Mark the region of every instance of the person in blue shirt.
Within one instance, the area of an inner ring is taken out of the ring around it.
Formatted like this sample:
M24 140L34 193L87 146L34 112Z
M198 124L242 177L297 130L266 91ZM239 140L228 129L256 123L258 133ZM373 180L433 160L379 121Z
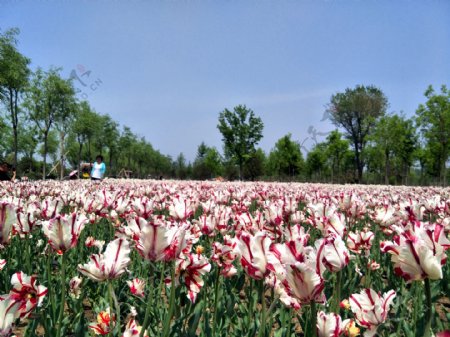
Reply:
M92 164L91 175L91 180L102 180L104 176L106 169L106 167L103 161L103 157L100 155L99 154L96 158L96 162Z

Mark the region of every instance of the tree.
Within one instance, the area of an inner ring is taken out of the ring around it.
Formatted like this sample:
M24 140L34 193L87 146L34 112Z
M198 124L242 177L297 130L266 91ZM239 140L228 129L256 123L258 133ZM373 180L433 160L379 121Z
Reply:
M326 148L325 152L331 165L331 179L333 183L337 175L339 181L342 171L342 167L346 157L349 151L349 142L342 138L342 134L338 130L334 130L327 136L326 141Z
M215 147L209 147L203 142L198 146L196 159L194 161L192 171L193 178L202 180L206 179L210 179L217 176L221 175L223 172L223 162L221 157L219 153Z
M306 164L306 169L309 176L311 178L320 180L324 178L327 169L327 165L326 144L324 143L317 143L307 155Z
M182 180L187 178L188 171L187 169L187 165L185 157L183 153L180 153L174 162L175 175L177 179L181 179Z
M13 131L13 137L14 167L17 163L18 145L19 117L20 111L19 100L21 96L28 84L30 71L28 67L30 60L21 54L17 49L17 42L16 37L19 33L19 29L11 29L0 35L0 100L6 107L10 117L11 124Z
M96 133L98 129L98 124L99 116L93 111L88 102L82 100L77 106L75 117L72 124L72 130L71 130L75 137L76 141L78 145L77 160L76 159L78 170L82 159L83 146L87 143L87 158L84 159L91 162L91 146L92 140Z
M104 115L103 118L103 132L102 136L103 142L108 151L109 161L109 168L113 173L115 167L113 164L113 160L116 159L116 155L118 152L118 141L120 136L119 129L119 124L115 121L108 115Z
M243 170L243 174L244 178L248 180L255 181L259 177L263 176L265 174L266 158L265 152L259 147L250 157L245 163Z
M263 124L261 118L255 116L254 112L246 107L245 105L239 105L235 107L233 111L226 109L219 114L219 122L217 126L222 135L224 144L225 155L230 158L234 159L237 163L239 168L239 178L242 179L242 170L245 163L252 155L255 151L255 147L262 138Z
M277 141L274 148L272 150L269 155L268 163L267 164L271 173L279 176L292 177L299 175L303 171L304 163L303 155L302 154L299 143L292 140L290 132Z
M330 113L332 122L337 126L344 128L353 146L355 155L355 164L357 171L357 182L361 182L364 168L364 163L362 153L367 142L367 138L376 122L378 118L384 115L388 104L387 98L381 90L373 86L359 86L354 89L347 88L344 93L338 93L332 96L327 111Z
M450 89L449 91L445 85L441 87L441 93L439 94L435 92L432 86L429 86L425 92L425 96L428 101L424 104L420 104L416 112L417 119L416 117L417 124L421 129L422 135L428 142L429 146L435 149L436 158L435 159L438 166L439 178L440 185L446 185L446 163L449 157L450 149Z
M46 164L48 149L48 140L50 132L56 123L66 123L61 120L69 118L70 112L69 104L72 104L74 91L69 80L62 79L59 73L61 69L53 68L44 73L39 67L33 75L30 88L26 93L24 105L28 110L30 114L30 118L39 130L42 138L43 146L43 179L46 179Z

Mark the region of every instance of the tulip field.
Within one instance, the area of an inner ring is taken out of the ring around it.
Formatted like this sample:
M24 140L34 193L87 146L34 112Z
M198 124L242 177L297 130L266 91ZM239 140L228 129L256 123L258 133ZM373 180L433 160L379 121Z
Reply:
M283 183L209 182L106 179L100 182L82 181L45 181L0 184L0 336L92 336L97 335L130 337L207 336L217 337L370 336L450 336L450 270L448 260L450 221L450 188L439 188Z

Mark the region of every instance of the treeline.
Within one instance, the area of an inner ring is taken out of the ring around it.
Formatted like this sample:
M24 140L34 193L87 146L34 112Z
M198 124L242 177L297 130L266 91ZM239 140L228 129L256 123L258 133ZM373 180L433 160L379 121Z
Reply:
M85 101L78 100L72 80L62 77L60 68L29 70L30 60L17 50L18 29L12 29L0 34L0 160L6 160L15 165L19 176L27 176L32 179L63 178L83 162L92 162L97 154L103 155L108 168L108 176L127 176L137 178L212 179L220 177L226 179L334 182L339 183L430 184L447 185L449 181L447 165L450 147L450 92L444 85L439 93L430 88L426 89L424 103L419 106L413 119L400 114L387 114L388 100L381 90L372 86L358 86L332 96L325 113L338 129L327 134L323 142L318 142L304 155L300 144L292 134L287 134L278 140L269 154L257 147L263 136L264 122L245 106L237 106L231 111L226 109L220 113L217 127L223 138L223 152L202 142L198 147L196 158L189 163L181 152L175 159L163 154L152 146L145 138L137 135L127 126L122 127L108 115L97 112Z

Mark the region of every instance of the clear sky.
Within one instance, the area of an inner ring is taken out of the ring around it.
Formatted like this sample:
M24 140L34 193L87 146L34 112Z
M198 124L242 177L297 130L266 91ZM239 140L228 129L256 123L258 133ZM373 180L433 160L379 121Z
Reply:
M190 161L194 159L197 147L203 141L222 150L221 136L216 127L218 115L223 109L245 104L264 120L264 138L259 145L268 152L277 140L288 132L307 148L322 140L333 127L329 121L323 118L326 105L332 94L360 84L372 84L381 88L389 99L391 112L404 112L408 117L413 115L419 103L424 101L423 93L429 84L439 87L443 84L450 85L450 1L442 0L262 0L258 1L212 0L123 1L119 0L87 1L65 0L0 0L0 30L17 27L21 29L19 50L32 60L32 67L61 66L66 77L74 70L86 86L75 80L75 85L99 113L108 113L122 125L127 125L138 135L143 136L163 153L175 157L182 151Z

